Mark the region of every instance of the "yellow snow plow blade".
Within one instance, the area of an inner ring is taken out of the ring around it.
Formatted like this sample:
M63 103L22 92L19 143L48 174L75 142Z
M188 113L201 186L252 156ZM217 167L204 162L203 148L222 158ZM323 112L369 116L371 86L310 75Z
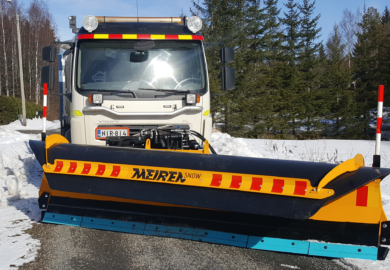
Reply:
M158 225L152 229L154 235L167 236L178 235L182 238L237 245L246 247L332 257L352 257L373 259L386 257L388 250L379 246L389 240L388 223L382 207L380 181L390 173L390 169L364 167L363 157L359 155L339 165L319 163L212 155L205 153L195 155L191 152L88 146L69 144L66 139L58 135L46 137L46 145L42 142L30 141L30 145L41 164L44 172L40 193L39 205L45 212L43 221L47 222L148 234L148 224ZM309 241L311 240L331 242L325 248ZM125 228L131 225L143 227L133 231ZM240 235L244 238L238 245L234 239ZM178 230L190 232L184 236ZM274 244L264 245L264 239ZM351 249L342 244L352 245ZM123 225L113 227L118 222ZM340 248L345 251L336 252ZM302 248L297 244L302 242ZM96 225L97 220L102 224Z

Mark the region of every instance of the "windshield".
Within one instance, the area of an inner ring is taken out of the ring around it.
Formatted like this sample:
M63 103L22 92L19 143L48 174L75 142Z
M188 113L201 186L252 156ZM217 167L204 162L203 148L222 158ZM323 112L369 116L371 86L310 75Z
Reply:
M78 48L79 48L77 65L77 90L88 90L145 91L148 89L156 89L156 91L170 90L185 91L200 93L206 93L206 77L204 59L200 41L160 40L150 40L146 41L134 40L104 40L100 41L92 40L86 40L79 43Z

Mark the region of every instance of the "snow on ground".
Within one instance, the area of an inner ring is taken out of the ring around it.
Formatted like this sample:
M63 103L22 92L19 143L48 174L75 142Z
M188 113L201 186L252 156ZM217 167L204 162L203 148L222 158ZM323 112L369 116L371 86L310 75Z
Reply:
M27 121L26 126L23 126L20 120L16 120L10 124L1 126L1 128L9 129L14 130L42 130L43 128L43 120L40 118L36 118L32 119L27 119ZM53 121L47 121L46 124L46 128L47 130L58 129L60 128L60 122L59 120L55 120Z
M30 235L24 232L27 229L31 228L33 222L40 219L40 213L37 202L38 190L41 182L42 176L41 168L28 144L28 140L32 139L39 140L41 134L31 135L22 134L12 129L21 127L16 124L12 125L0 126L0 269L9 269L27 262L34 260L40 245L40 241L32 239ZM56 124L50 123L53 127Z
M37 202L38 192L42 177L42 172L41 168L28 144L28 139L40 140L40 134L32 135L22 134L16 131L21 129L20 123L15 122L5 126L0 126L0 269L10 269L29 261L33 261L41 244L24 231L32 226L32 223L40 219L40 213ZM245 139L235 138L223 133L212 133L211 144L219 154L281 159L300 160L320 162L339 163L351 158L360 153L365 157L367 167L371 164L375 145L374 141L334 140L314 140L310 141ZM341 264L354 266L363 269L390 269L390 257L385 261L373 261L353 259L336 260ZM382 182L382 191L383 203L386 214L390 217L390 176ZM390 142L382 142L382 167L390 167ZM39 122L33 119L27 129L41 129ZM48 121L48 127L58 128L60 123Z

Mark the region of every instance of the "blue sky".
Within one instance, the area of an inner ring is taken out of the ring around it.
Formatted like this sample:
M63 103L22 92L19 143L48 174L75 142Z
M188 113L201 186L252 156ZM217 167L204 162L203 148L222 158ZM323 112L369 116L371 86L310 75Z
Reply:
M81 28L82 20L86 15L121 16L137 16L136 0L47 0L51 14L52 13L58 28L58 32L61 40L71 39L73 35L69 28L68 15L77 15L77 26ZM365 1L367 7L376 7L381 14L387 4L390 9L390 0L316 0L316 14L321 13L321 18L319 22L319 27L322 27L322 40L326 41L332 29L334 24L339 22L342 16L343 10L347 8L354 11L358 8L362 9ZM190 14L189 9L192 5L190 0L138 0L138 15L143 17L154 16L164 17L179 16L183 10L186 15ZM284 7L283 4L288 0L279 0L279 7ZM27 5L31 0L18 0ZM198 1L203 2L203 0Z

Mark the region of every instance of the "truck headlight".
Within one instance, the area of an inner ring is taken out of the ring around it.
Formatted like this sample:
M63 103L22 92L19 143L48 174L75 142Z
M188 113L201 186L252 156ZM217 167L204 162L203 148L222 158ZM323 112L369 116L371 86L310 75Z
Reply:
M93 31L98 27L98 21L96 17L92 15L87 15L83 20L83 26L87 31L91 33Z
M193 105L197 103L200 103L200 94L187 94L186 97L186 104L189 105Z
M196 94L187 94L186 97L186 103L187 105L191 105L196 104Z
M197 33L202 27L202 20L197 16L192 16L188 21L187 23L188 29L194 33Z
M91 94L88 96L88 100L90 104L101 105L103 102L103 95L101 94Z

